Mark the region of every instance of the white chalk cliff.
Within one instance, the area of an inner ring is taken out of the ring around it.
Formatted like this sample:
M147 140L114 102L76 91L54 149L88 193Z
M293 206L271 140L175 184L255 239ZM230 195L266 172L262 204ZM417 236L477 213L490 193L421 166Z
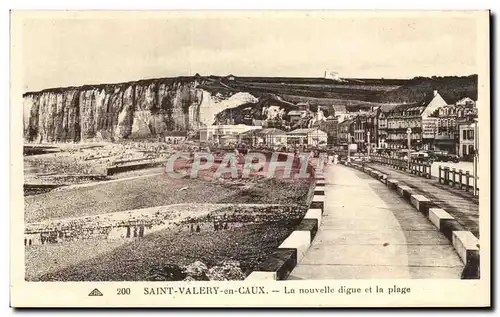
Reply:
M28 92L23 95L23 117L24 137L27 141L42 142L75 142L91 140L103 135L108 136L111 140L162 135L166 131L186 131L195 130L201 126L214 124L216 114L228 108L236 107L242 104L259 102L257 98L247 92L239 92L229 96L204 90L198 87L204 81L204 77L179 77L147 80L128 83L49 89L38 92Z

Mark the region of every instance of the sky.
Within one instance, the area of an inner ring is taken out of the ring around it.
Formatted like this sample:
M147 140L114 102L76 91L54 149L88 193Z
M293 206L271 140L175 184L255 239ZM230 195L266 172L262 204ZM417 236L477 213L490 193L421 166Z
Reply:
M296 77L322 77L325 71L337 71L341 77L374 78L411 78L417 76L467 75L477 73L477 20L465 15L407 14L390 14L382 16L346 14L282 13L223 14L209 13L156 14L128 13L99 14L90 12L83 14L69 12L54 15L34 14L22 17L22 31L15 35L22 37L23 87L25 91L35 91L47 88L121 82L150 78L200 75L273 76Z

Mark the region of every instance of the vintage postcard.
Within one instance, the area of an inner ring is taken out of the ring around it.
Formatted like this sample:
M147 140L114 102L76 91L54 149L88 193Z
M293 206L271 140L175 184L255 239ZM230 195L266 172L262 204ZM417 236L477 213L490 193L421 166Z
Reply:
M490 100L489 11L29 11L11 11L11 286L11 307L490 307Z

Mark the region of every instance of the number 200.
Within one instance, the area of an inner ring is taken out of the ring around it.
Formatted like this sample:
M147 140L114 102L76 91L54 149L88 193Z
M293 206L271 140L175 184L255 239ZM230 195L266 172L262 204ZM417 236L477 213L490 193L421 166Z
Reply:
M131 293L130 288L118 288L117 291L117 295L130 295Z

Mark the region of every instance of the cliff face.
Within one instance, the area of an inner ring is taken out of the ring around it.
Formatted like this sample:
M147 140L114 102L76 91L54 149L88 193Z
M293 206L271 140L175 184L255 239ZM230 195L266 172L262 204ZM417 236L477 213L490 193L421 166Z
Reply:
M98 139L115 140L130 138L158 136L167 131L187 131L196 129L203 125L210 125L214 123L215 115L229 107L235 107L245 103L259 101L248 93L238 93L224 96L198 88L205 78L183 77L179 78L156 79L129 83L62 88L24 94L23 99L24 136L27 141L44 142L75 142Z

